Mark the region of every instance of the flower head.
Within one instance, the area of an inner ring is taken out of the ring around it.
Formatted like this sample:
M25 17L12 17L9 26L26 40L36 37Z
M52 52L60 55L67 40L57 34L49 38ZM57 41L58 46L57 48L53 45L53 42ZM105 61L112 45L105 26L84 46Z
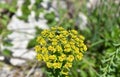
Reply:
M68 76L69 72L69 71L72 66L73 61L76 60L78 61L82 59L83 55L83 52L87 50L87 48L85 44L84 43L84 39L85 39L81 34L80 36L76 30L70 30L68 31L61 27L53 27L49 30L43 30L40 35L40 37L39 35L36 41L38 42L38 45L35 46L35 50L37 54L36 58L37 58L38 61L43 61L45 62L47 67L53 69L57 69L61 70L61 74L66 75L64 76Z

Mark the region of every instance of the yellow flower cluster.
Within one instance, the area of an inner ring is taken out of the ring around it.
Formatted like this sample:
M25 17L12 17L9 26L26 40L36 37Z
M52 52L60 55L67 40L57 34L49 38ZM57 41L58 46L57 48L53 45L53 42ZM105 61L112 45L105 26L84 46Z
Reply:
M68 31L61 27L53 27L49 30L44 30L42 31L40 36L37 39L37 43L39 44L35 46L35 50L37 54L36 58L37 58L38 61L44 61L46 64L48 68L56 69L60 69L61 70L61 74L65 75L66 76L67 76L74 60L81 60L83 56L83 53L81 53L87 50L86 44L85 46L84 41L85 38L81 35L80 36L76 30L70 30Z

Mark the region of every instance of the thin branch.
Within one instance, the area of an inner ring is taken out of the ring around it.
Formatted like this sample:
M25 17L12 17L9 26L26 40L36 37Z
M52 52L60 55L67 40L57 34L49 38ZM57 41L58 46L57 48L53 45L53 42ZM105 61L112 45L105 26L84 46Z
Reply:
M67 16L67 14L66 12L63 16L63 17L57 25L59 26L63 23Z
M30 76L34 71L37 65L37 62L36 62L28 73L25 77L30 77Z

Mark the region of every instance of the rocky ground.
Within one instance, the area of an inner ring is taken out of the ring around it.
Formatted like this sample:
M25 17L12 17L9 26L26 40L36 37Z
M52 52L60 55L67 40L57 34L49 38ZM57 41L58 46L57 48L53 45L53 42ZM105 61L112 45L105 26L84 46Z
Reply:
M46 25L46 21L45 19L41 19L37 21L35 20L34 15L32 12L31 15L30 15L28 20L29 20L28 22L24 22L24 21L17 18L21 13L20 9L21 5L22 4L24 0L18 0L18 5L19 7L16 13L11 19L7 27L9 27L7 28L13 32L9 35L8 34L8 38L13 45L12 47L6 47L2 46L3 50L5 48L7 48L12 51L12 54L13 58L10 58L10 61L11 65L4 64L3 62L0 62L0 77L42 77L41 69L36 67L37 66L34 66L35 63L29 65L31 65L30 67L26 65L29 59L29 62L31 59L31 62L34 61L35 56L36 54L33 49L28 50L26 47L27 47L29 41L35 37L35 31L36 33L35 27L40 27L38 28L45 29L49 27ZM0 59L1 61L5 59L5 57L4 56L0 56ZM32 1L34 0L30 0ZM32 72L32 76L31 74Z

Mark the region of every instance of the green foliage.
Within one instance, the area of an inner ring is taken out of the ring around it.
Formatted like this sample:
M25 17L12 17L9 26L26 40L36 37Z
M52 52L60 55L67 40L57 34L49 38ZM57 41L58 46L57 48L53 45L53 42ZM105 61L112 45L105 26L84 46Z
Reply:
M35 38L31 40L30 40L27 47L29 49L34 47L37 43L36 42L36 38Z
M22 10L21 9L22 13L22 16L18 17L19 18L22 20L27 21L28 20L28 16L32 13L30 12L33 11L35 12L35 17L37 21L39 18L39 14L45 10L42 6L41 3L43 0L35 0L35 2L33 6L29 8L29 7L31 3L31 1L29 0L25 0L21 8Z
M44 8L42 7L41 2L43 2L43 0L36 0L35 4L34 4L32 9L34 10L36 15L35 16L36 20L40 19L39 18L39 14L42 12L44 12Z
M22 20L27 21L28 19L29 14L30 16L31 11L34 11L35 13L35 18L36 20L40 19L39 16L39 15L45 11L46 10L41 4L42 1L43 3L43 0L35 0L35 2L31 8L28 8L31 3L30 4L30 0L25 0L24 3L21 8L22 10L23 15L19 17L18 18ZM55 26L57 24L56 19L55 21L56 16L54 12L49 12L51 13L46 13L44 17L47 21L47 23L51 28L51 26Z
M31 11L30 10L28 6L30 5L30 0L25 0L22 7L21 8L22 13L23 15L19 17L21 19L27 21L28 20L28 16L29 16Z
M114 1L105 0L107 1L102 1L101 5L97 7L96 8L96 9L91 12L88 21L89 19L89 29L91 30L89 34L90 34L88 38L88 43L90 44L90 48L89 49L91 56L93 53L97 55L94 56L96 60L95 63L98 63L95 66L96 70L95 68L96 73L97 71L96 76L105 77L119 77L119 73L117 72L118 70L119 64L116 62L119 62L119 53L120 55L119 50L119 43L120 39L119 41L120 35L119 36L120 32L120 27L118 26L119 24L119 16L117 16L115 15L119 13L118 9L117 11L119 5L115 4ZM85 34L86 34L87 37L89 31L86 30ZM95 73L94 71L91 72ZM108 10L109 12L109 13L107 12ZM92 77L91 75L90 77ZM115 46L116 45L118 46Z
M6 12L5 13L4 15L4 11L9 11L7 12L9 13L13 13L17 10L16 9L15 5L14 5L16 1L15 0L12 4L2 3L0 3L0 11L1 9L0 14L0 35L2 32L2 30L6 29L6 27L10 19L8 15L7 16Z
M120 48L118 48L115 50L114 51L111 47L111 49L107 50L108 51L103 58L102 63L101 69L100 67L102 73L99 75L102 77L119 77L119 73L116 73L119 71L115 69L119 68L118 67L118 63L120 60L120 56L119 58L120 52L119 54ZM106 55L107 55L107 56L106 57Z
M36 43L37 45L36 38L36 37L32 39L31 39L28 44L27 47L29 49L35 47ZM41 29L37 27L35 28L36 30L35 36L37 36L39 35L42 30L43 29Z
M16 12L16 1L14 0L12 4L2 3L0 3L0 8L5 9L6 9L11 12Z
M12 53L10 50L6 49L5 48L2 52L2 55L9 57L13 54Z
M56 17L54 12L52 12L50 13L45 14L45 19L47 19L48 26L49 25L56 25L52 23L55 22L55 17Z
M0 55L2 55L6 57L10 57L12 54L12 52L8 49L7 48L3 50L2 51L1 44L4 46L8 46L6 47L11 46L12 46L12 44L8 38L7 37L9 33L10 35L11 31L7 29L7 25L9 22L11 18L14 14L16 11L16 2L18 1L14 0L13 1L12 3L0 3Z
M3 44L5 46L12 46L13 44L8 40L2 40L4 41Z
M87 10L86 5L86 3L82 6L78 4L84 2L87 0L80 0L82 2L79 2L79 0L67 0L65 1L66 3L67 8L64 9L60 6L59 5L60 0L57 0L58 4L57 11L57 16L55 12L45 13L44 17L47 21L47 25L50 27L55 26L61 26L65 28L66 29L74 29L78 30L79 33L85 36L86 40L86 43L88 47L88 51L83 55L85 55L82 61L81 62L77 62L73 64L73 68L71 68L70 75L70 77L120 77L120 10L120 6L113 1L115 0L100 0L100 5L98 5L95 9L91 10ZM34 11L36 20L40 19L39 18L39 14L44 12L46 10L41 4L42 1L43 3L43 0L35 0L35 2L32 7L28 8L31 3L30 0L25 0L24 3L21 8L22 10L23 15L20 17L19 18L25 21L28 21L28 16L30 15L31 11ZM5 45L11 45L9 41L10 40L5 40L5 39L9 33L12 33L8 30L6 25L7 25L10 19L7 15L0 13L0 34L2 37L2 43ZM86 14L88 21L87 27L85 30L81 30L78 28L79 24L78 22L81 22L78 17L79 12L84 12L84 14ZM0 3L0 8L2 8L6 9L10 12L14 13L16 10L16 6L15 1L13 1L12 5L6 4L5 5ZM27 49L33 48L36 44L35 38L29 41L27 48L29 48ZM46 75L46 77L52 77L54 76L50 73L45 71L48 69L45 69L44 71ZM36 38L42 30L38 28L36 28ZM8 55L12 54L8 51L10 50L4 50L4 55ZM68 7L67 1L71 3L70 7L71 6L73 5L72 9ZM58 21L56 21L56 17L58 17ZM71 9L75 11L70 12Z
M120 57L120 42L119 44L120 38L119 40L120 36L120 29L119 31L120 27L119 26L115 26L112 30L113 31L107 34L109 34L109 38L107 35L107 42L105 44L107 45L104 45L108 48L106 48L104 53L102 54L104 55L102 60L102 64L100 70L101 68L101 74L99 74L103 77L110 77L110 76L114 77L118 77L119 76L118 73L115 72L119 71L117 69L119 65ZM105 37L106 39L106 36Z
M16 11L16 7L15 3L16 5L16 0L12 0L14 1L10 4L4 3L0 3L0 11L1 9L0 14L0 34L7 35L9 33L7 32L11 32L7 30L7 25L10 19L10 16L8 16L12 13L15 13ZM6 12L3 11L6 11L10 14L6 14ZM3 32L3 33L2 34L2 32ZM5 14L4 14L4 13L5 13Z
M36 34L35 32L36 36L40 34L39 33L43 30L37 27L35 28L36 30Z

